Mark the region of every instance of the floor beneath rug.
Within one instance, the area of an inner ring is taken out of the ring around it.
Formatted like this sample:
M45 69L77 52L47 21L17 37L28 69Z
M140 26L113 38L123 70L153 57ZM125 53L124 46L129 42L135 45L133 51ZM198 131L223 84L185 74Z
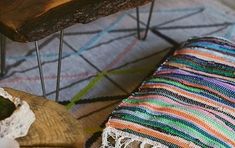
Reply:
M100 143L100 136L106 120L108 116L119 102L130 94L149 74L169 51L169 49L178 45L185 40L194 36L222 36L235 41L235 29L234 25L235 19L235 11L217 1L211 0L177 0L169 0L167 1L161 0L156 2L151 25L151 30L147 39L145 42L137 40L136 35L136 17L135 10L132 10L120 13L100 19L88 25L75 25L65 30L63 59L61 85L61 91L60 100L67 104L72 99L76 105L69 109L83 126L87 134L86 147L97 147ZM0 81L0 86L13 88L29 92L37 95L41 95L41 91L40 80L37 67L36 56L33 45L33 43L23 44L18 43L7 40L7 73L5 78ZM40 41L40 45L47 92L47 97L52 100L55 96L55 91L58 49L59 40L58 33ZM140 8L141 14L142 27L145 27L149 9L149 5Z

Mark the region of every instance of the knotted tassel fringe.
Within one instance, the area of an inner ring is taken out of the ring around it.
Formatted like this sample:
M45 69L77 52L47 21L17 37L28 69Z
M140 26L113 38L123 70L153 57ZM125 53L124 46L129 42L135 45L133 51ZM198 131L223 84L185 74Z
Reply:
M140 148L144 148L146 144L147 145L150 146L153 148L166 148L168 147L158 142L147 139L142 137L125 132L109 127L107 127L103 130L102 139L102 144L101 148L131 148L131 143L136 142L140 143L139 146Z

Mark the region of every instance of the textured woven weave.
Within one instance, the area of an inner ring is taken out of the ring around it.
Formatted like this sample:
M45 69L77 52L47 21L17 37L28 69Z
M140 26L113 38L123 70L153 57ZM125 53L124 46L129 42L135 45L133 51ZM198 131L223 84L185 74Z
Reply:
M112 114L103 133L103 147L115 147L127 146L135 141L139 141L141 148L147 144L157 147L235 147L235 44L224 39L212 37L205 37L203 38L197 38L189 40L166 61L155 72L150 78L143 83L138 92L133 93L130 97L124 100Z

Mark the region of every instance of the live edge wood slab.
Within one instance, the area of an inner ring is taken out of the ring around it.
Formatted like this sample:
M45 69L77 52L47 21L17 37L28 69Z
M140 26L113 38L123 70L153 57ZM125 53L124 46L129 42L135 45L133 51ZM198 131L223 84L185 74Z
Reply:
M53 33L63 29L72 25L76 23L81 23L83 24L88 23L100 17L106 16L115 13L119 11L137 7L137 6L144 5L152 0L0 0L0 32L9 38L15 41L22 42L29 42L38 40L43 38Z
M52 101L20 91L15 90L8 88L4 88L7 92L13 96L19 97L20 99L24 100L28 103L35 114L36 120L32 125L27 136L16 140L20 143L21 148L48 148L52 147L61 148L82 148L84 141L84 130L83 125L79 124L76 119L75 120L63 106L58 104Z

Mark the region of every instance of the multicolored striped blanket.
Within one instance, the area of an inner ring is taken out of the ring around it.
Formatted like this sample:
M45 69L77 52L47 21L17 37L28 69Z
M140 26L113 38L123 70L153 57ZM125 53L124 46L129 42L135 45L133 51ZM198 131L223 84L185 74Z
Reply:
M103 132L102 140L102 147L113 147L117 148L122 147L135 147L131 144L139 143L135 146L143 148L148 145L155 148L160 147L189 147L193 148L198 147L205 147L222 148L235 147L235 44L225 39L212 37L189 39L181 48L175 51L174 55L168 58L155 72L148 80L144 81L138 92L134 92L130 97L122 101L122 102L111 115Z

